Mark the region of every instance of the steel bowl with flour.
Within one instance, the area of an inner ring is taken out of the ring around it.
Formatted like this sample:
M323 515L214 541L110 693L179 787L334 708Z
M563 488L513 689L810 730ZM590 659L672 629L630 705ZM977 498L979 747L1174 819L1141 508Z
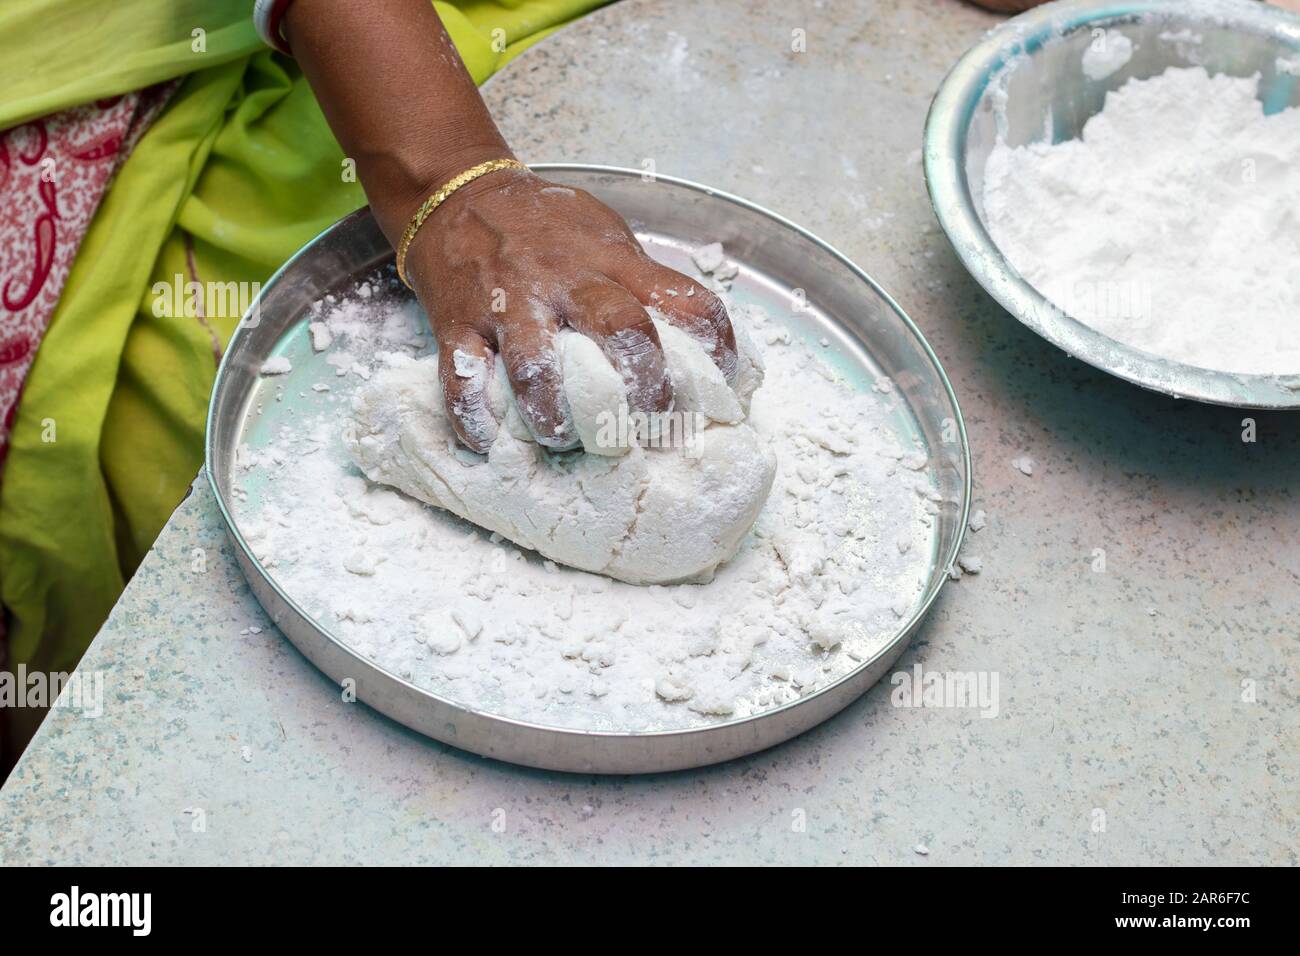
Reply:
M1023 279L988 232L982 202L985 163L1000 137L1012 147L1045 140L1052 143L1077 138L1084 124L1102 108L1107 94L1133 78L1151 78L1171 67L1203 66L1209 73L1243 77L1260 75L1260 94L1266 113L1300 104L1300 78L1278 65L1300 54L1300 17L1252 0L1059 0L1013 18L995 29L958 61L936 93L925 127L924 169L935 213L961 261L981 285L1018 320L1071 355L1127 381L1177 397L1240 407L1300 408L1300 375L1239 374L1205 369L1163 358L1122 343L1070 316ZM1119 69L1091 79L1080 66L1099 30L1116 31L1132 42L1133 54Z
M871 279L831 247L787 220L738 198L688 182L605 167L551 165L533 167L556 183L585 188L627 218L650 253L675 268L690 269L691 250L721 240L738 269L730 295L781 315L791 334L814 344L868 395L887 378L889 425L900 441L925 451L916 475L935 489L920 554L922 572L915 592L878 648L833 679L790 702L737 717L666 730L555 725L516 718L419 684L359 653L289 587L278 569L259 560L239 517L248 481L237 460L241 447L300 429L316 400L309 379L261 375L269 357L288 358L307 369L314 360L305 327L312 304L390 261L393 253L366 209L345 218L299 252L269 281L234 336L224 358L211 401L207 435L207 472L240 563L253 591L279 629L330 678L353 686L359 699L392 718L435 739L487 756L546 769L610 773L666 771L718 762L766 748L803 732L846 706L886 674L937 597L961 546L970 498L970 461L960 409L944 372L915 325Z

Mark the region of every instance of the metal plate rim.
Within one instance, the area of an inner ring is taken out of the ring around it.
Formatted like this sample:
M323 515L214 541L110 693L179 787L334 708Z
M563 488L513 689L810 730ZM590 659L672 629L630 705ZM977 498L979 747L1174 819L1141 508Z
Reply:
M245 319L259 310L261 298L315 245L357 219L371 216L367 205L339 219L296 252L263 285L229 341L214 381L206 422L204 470L228 536L239 551L239 563L246 576L253 568L260 584L290 613L299 618L314 632L356 663L358 668L433 703L491 722L505 729L575 739L600 738L617 741L703 739L744 726L756 726L781 719L845 693L846 687L886 660L897 659L941 593L948 577L941 573L938 583L886 645L839 678L801 698L759 713L695 727L632 731L598 730L540 724L482 710L422 688L376 665L317 624L261 565L240 532L213 465L216 452L216 422L223 407L233 400L226 395L227 369L245 334ZM957 533L947 552L940 557L940 568L948 568L955 562L967 530L973 486L972 467L968 437L958 398L947 375L927 339L907 313L873 278L832 245L787 218L739 196L683 178L656 173L655 179L729 202L773 220L830 254L878 295L921 347L954 411L956 434L964 470ZM709 765L764 750L801 734L844 708L879 681L879 677L839 701L829 713L803 727L796 722L790 731L755 746L723 752L700 760L638 770L606 770L590 766L562 766L491 754L483 755L544 769L592 773L657 772ZM590 173L641 178L645 172L618 166L553 162L528 164L533 171ZM323 669L310 651L277 624L277 628L316 666ZM450 746L478 753L466 744L411 727ZM401 723L407 723L377 703L357 698ZM275 622L280 618L275 609L266 608ZM262 603L261 597L249 581L255 597Z

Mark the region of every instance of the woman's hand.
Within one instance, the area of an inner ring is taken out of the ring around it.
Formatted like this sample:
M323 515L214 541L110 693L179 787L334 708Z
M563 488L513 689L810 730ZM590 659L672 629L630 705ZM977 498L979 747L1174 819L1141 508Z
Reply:
M499 427L486 396L497 352L502 355L520 413L539 443L552 448L575 447L577 439L562 388L562 372L555 348L556 331L566 324L595 340L624 379L632 412L667 412L673 399L659 340L645 306L656 306L668 321L699 338L730 382L737 368L734 335L722 303L698 283L649 259L621 217L585 192L553 185L524 170L504 169L481 176L455 191L425 222L407 250L406 273L430 317L440 350L444 395L456 432L467 446L482 453L489 448ZM353 158L377 221L395 247L423 200L456 175L484 161L511 155L429 0L385 0L341 4L326 0L294 0L284 19L285 34L347 156Z
M577 437L562 388L562 366L556 351L556 334L565 324L595 340L625 381L631 411L649 414L669 411L673 397L658 336L645 307L654 307L669 322L699 339L730 383L737 369L735 338L722 302L697 282L650 259L622 218L587 192L549 183L528 171L508 169L487 174L454 192L429 218L410 245L405 271L431 319L441 358L441 379L447 409L459 438L472 450L486 452L499 428L487 395L498 351L502 357L519 412L537 442L552 449L575 447Z

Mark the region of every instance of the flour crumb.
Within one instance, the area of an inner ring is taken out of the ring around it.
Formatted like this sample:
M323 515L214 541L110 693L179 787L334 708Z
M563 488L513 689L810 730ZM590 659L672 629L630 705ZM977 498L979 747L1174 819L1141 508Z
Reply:
M1094 39L1082 56L1081 66L1085 75L1094 81L1106 78L1127 64L1132 57L1134 46L1131 40L1117 30L1107 30Z
M352 355L345 351L334 350L325 358L326 362L335 368L335 373L337 377L342 377L347 375L349 371L357 367L357 361Z
M275 356L262 363L260 370L261 374L265 376L276 376L286 374L292 371L292 365L289 359L283 356Z
M732 715L735 711L734 704L729 700L721 698L708 699L698 698L690 701L687 706L691 710L702 715L719 717Z
M332 343L333 337L326 323L318 321L309 323L308 328L313 350L318 353L327 350Z
M1035 463L1029 456L1022 456L1012 460L1011 465L1026 476L1033 476Z
M426 643L430 650L440 656L449 656L454 654L460 649L462 640L460 635L449 632L441 632L428 637Z
M462 608L456 608L451 611L451 618L461 630L466 640L471 641L475 640L483 631L483 622L477 616Z
M373 576L376 572L378 562L369 554L361 550L354 550L344 559L344 568L351 573L360 576Z
M662 677L655 681L655 694L660 698L669 702L678 702L690 700L694 693L690 688L676 682L671 677Z
M718 242L713 242L700 247L692 252L692 258L699 271L706 274L712 273L723 265L724 257L723 246Z

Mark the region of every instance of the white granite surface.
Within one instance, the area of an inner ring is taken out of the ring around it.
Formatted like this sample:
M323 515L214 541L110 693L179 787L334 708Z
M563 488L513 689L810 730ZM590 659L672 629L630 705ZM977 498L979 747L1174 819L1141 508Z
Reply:
M1300 709L1295 696L1300 597L1300 445L1294 417L1256 413L1258 442L1241 442L1243 412L1176 402L1123 384L1072 360L1015 323L972 282L953 256L928 207L918 155L926 106L948 65L996 19L956 0L831 3L629 0L590 16L527 52L488 86L489 100L523 158L621 164L709 182L773 208L822 235L871 272L917 321L950 373L967 418L975 458L976 506L988 510L988 526L969 540L986 570L950 586L898 667L998 673L1000 713L892 707L886 682L819 729L779 748L716 768L648 778L567 777L496 764L426 740L340 696L266 621L234 567L206 486L200 483L169 524L81 666L105 676L105 714L94 719L59 710L47 722L0 795L0 862L185 863L613 862L1295 864L1300 807ZM1029 478L1010 465L1026 453L1038 464ZM805 30L807 53L791 53L792 30Z

